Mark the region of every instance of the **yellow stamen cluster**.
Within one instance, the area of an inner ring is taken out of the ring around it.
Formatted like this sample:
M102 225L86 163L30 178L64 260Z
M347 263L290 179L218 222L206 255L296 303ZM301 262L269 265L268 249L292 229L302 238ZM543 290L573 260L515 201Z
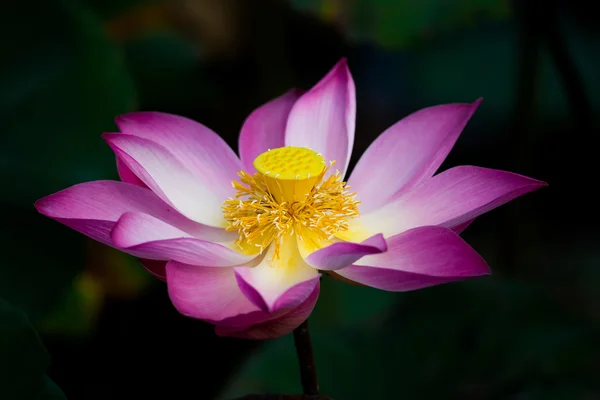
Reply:
M358 203L355 193L350 193L339 171L325 178L333 162L327 167L322 157L309 149L287 147L271 150L258 156L254 164L258 171L254 176L240 170L240 181L231 182L237 191L235 198L226 200L223 209L225 218L228 224L227 231L236 231L239 235L236 244L244 251L257 250L261 252L272 242L275 247L274 258L279 258L279 247L284 236L296 234L302 240L307 240L317 246L324 241L330 241L337 232L348 230L348 219L358 216Z

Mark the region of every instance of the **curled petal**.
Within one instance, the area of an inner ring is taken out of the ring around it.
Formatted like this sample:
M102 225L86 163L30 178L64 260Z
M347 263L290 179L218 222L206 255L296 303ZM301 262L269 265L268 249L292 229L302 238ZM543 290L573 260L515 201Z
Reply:
M320 276L316 276L307 280L296 284L284 291L277 288L272 288L268 285L263 285L259 282L261 278L257 278L248 273L248 269L236 267L236 277L239 287L249 300L263 311L272 313L289 307L293 307L304 301L317 284ZM263 291L262 293L250 283L251 281Z
M117 155L135 175L139 178L160 197L190 219L208 225L219 227L223 225L223 219L221 209L222 199L213 192L213 188L202 183L172 154L164 147L152 141L131 135L119 134L104 134L103 136Z
M123 161L121 161L119 157L116 157L116 164L118 173L120 178L123 182L135 185L146 188L148 188L127 166Z
M239 265L249 262L253 257L239 253L221 244L194 238L174 238L142 243L129 247L119 247L119 249L137 257L159 260L174 260L193 265L204 265L214 267L221 267Z
M362 243L341 242L337 242L316 251L306 257L306 261L311 265L321 270L337 270L348 266L354 263L364 256L381 253L387 251L387 245L383 235L378 234L366 239Z
M319 284L318 282L310 295L299 305L290 309L283 309L269 315L261 311L237 317L230 318L226 324L217 323L215 330L216 334L220 336L224 336L258 340L262 340L280 337L291 332L307 319L312 311L317 301L319 293Z
M244 264L252 260L254 256L242 254L222 244L196 238L160 220L146 214L138 213L125 213L118 221L114 227L111 236L114 244L121 250L138 257L153 260L173 260L192 265L215 267L220 267Z
M181 314L215 324L215 330L218 335L225 336L259 340L280 337L290 332L302 323L310 314L317 300L319 292L319 282L308 297L295 307L283 308L271 313L260 310L243 294L239 288L232 268L217 268L193 266L171 261L166 265L166 277L169 295L174 306Z
M244 170L251 175L256 171L253 162L256 157L269 149L273 149L285 146L285 131L289 112L296 101L303 92L294 89L275 99L270 101L253 111L244 122L239 139L239 151Z
M361 212L365 213L374 210L399 196L425 179L430 178L440 166L452 148L466 124L481 102L481 99L472 104L446 104L422 109L404 118L382 133L369 147L360 159L348 180L348 184L358 193L361 201Z
M75 185L61 191L38 200L35 204L36 209L42 214L54 219L96 240L109 245L113 245L110 235L116 221L126 212L135 211L151 215L192 235L202 235L206 229L212 229L185 218L148 189L121 182L111 181L95 181Z
M293 307L304 301L312 292L319 279L319 273L304 261L298 250L294 236L284 237L280 250L280 258L273 258L274 247L272 244L262 260L256 267L235 267L235 273L241 290L257 307L266 312L273 312L283 308Z
M116 157L116 164L118 175L122 182L128 183L142 187L147 188L147 186L129 169L123 161Z
M351 154L354 140L356 105L354 83L345 59L341 59L329 73L308 92L298 99L290 112L287 123L285 140L285 144L290 146L307 147L322 154L327 161L336 160L336 167L344 176Z
M227 232L223 229L204 226L191 233L182 230L148 214L137 212L125 212L119 219L113 230L112 235L113 241L116 245L124 247L134 246L141 243L158 240L178 238L191 238L196 237L207 241L220 242L233 242L236 238L236 234L231 232Z
M177 310L184 315L214 323L243 314L254 312L258 310L242 293L238 287L232 268L217 268L188 265L174 261L169 261L166 266L166 276L169 295L172 302Z
M382 233L388 237L415 227L429 225L438 225L446 227L459 227L478 216L527 193L547 185L543 182L520 175L508 172L471 166L460 166L445 171L425 181L399 198L374 212L361 216L358 222L365 231L364 236L376 233Z
M242 169L241 163L235 153L221 137L205 126L188 118L160 112L137 112L120 116L115 120L122 133L132 135L152 141L165 148L170 153L204 186L209 187L223 199L233 195L234 191L231 186L231 181L237 179L237 172Z
M490 273L489 268L481 256L450 229L436 226L427 226L413 229L387 239L388 251L380 254L366 256L360 260L358 264L336 271L341 276L352 281L387 291L408 291L467 278L486 275Z

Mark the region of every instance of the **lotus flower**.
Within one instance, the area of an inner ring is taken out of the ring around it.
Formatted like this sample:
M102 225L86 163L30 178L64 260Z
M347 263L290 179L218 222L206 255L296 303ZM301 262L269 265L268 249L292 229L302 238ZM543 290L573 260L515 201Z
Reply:
M481 101L470 104L449 104L426 108L409 115L382 133L360 159L346 183L344 179L353 146L356 108L354 82L344 59L307 93L293 90L257 108L244 122L239 140L239 158L216 133L196 122L179 116L154 112L137 112L116 118L120 132L102 135L114 152L121 181L98 181L79 184L39 200L36 204L38 211L96 240L139 258L148 270L166 282L171 301L180 313L214 324L217 335L258 339L273 338L290 332L307 318L317 301L321 271L339 279L390 291L407 291L490 273L485 261L458 235L474 218L521 195L546 185L542 182L513 173L470 166L459 166L434 175Z

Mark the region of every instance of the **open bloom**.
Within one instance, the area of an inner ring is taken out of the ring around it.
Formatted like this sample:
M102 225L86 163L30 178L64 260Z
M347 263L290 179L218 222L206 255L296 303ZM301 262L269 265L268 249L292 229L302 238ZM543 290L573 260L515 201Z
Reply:
M116 118L120 133L108 133L103 136L116 155L121 182L99 181L79 184L37 201L36 208L43 214L101 242L138 257L149 271L166 281L170 298L179 313L213 323L218 335L260 339L279 336L291 331L309 316L318 297L320 270L337 278L389 291L406 291L490 273L485 261L457 235L477 216L546 184L517 174L469 166L456 167L434 175L479 103L442 105L417 111L386 130L365 152L346 183L344 179L353 146L355 122L355 88L344 59L307 93L294 90L259 107L246 120L240 133L238 157L219 136L205 126L180 116L151 112L133 113Z

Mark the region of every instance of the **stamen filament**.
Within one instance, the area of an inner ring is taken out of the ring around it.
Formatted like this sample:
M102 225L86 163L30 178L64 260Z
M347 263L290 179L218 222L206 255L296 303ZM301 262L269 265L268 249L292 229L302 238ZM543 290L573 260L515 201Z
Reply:
M283 148L287 153L304 159L305 163L301 164L292 160L291 167L283 165L280 156L277 162L265 162L266 166L259 163L265 153L261 154L255 162L258 172L251 176L243 170L238 173L240 180L231 183L237 192L234 198L225 201L223 208L224 216L228 224L226 230L236 232L240 235L236 242L241 251L262 252L272 243L274 247L273 258L279 258L279 249L284 235L296 235L302 241L314 246L331 241L339 231L349 230L348 220L359 215L356 194L348 192L349 187L345 185L339 171L327 175L334 162L327 166L314 164L317 154L307 149L300 149L312 152L307 156L305 151L299 151L295 148ZM273 175L278 169L286 172ZM290 171L294 174L290 180ZM274 152L282 149L270 150Z

